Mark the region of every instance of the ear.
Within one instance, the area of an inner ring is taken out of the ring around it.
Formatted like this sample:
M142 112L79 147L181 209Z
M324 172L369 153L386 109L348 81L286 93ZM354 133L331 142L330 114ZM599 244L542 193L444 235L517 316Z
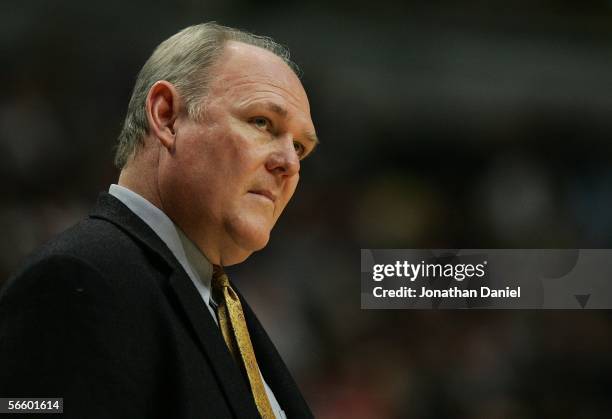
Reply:
M150 89L145 103L148 122L150 132L160 141L161 145L169 150L173 150L175 139L175 131L174 124L179 115L180 107L180 102L179 95L175 87L169 82L162 80L154 83Z

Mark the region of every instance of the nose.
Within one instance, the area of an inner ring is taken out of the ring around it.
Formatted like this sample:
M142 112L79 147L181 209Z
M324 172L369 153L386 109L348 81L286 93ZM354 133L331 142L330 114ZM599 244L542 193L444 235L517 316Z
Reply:
M273 152L268 157L266 164L266 169L276 175L286 177L290 177L298 173L300 169L300 161L294 147L293 139L288 136L278 140L275 145L277 146Z

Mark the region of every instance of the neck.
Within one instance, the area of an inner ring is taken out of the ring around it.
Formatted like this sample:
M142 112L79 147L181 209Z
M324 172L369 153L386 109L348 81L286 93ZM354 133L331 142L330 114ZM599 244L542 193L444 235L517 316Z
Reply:
M186 225L180 222L191 219L202 222L201 217L182 217L181 212L184 208L173 208L172 202L164 202L160 189L159 164L158 154L159 150L152 149L152 147L145 147L138 152L121 171L118 181L119 185L127 188L143 197L167 215L199 249L213 265L229 266L241 262L249 256L251 252L245 252L235 243L227 238L227 234L221 229L214 229L213 224L203 225Z
M145 145L142 149L138 150L136 154L126 165L121 171L118 181L119 185L127 188L137 193L164 212L166 212L163 207L159 191L157 166L159 155L159 149L147 144L151 143L145 140Z
M181 225L179 220L173 219L171 208L165 208L159 189L157 170L153 170L145 164L147 159L138 158L133 160L122 169L117 183L121 186L126 188L138 194L165 213L187 238L193 242L203 255L213 264L222 264L220 251L214 247L210 247L210 243L215 243L218 241L208 237L201 240L190 233L198 229L198 226Z

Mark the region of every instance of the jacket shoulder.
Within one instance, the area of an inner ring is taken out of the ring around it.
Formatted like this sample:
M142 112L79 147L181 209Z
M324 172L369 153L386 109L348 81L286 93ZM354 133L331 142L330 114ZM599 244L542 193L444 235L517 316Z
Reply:
M58 235L45 244L28 259L30 263L50 257L59 256L67 256L84 261L103 270L109 264L116 264L122 257L136 257L142 254L142 250L130 236L115 225L107 220L89 217Z
M7 282L4 288L10 287L21 278L33 278L54 277L63 280L74 277L74 272L79 272L80 280L103 281L106 285L116 289L132 289L141 293L144 288L155 287L155 281L151 281L152 277L159 280L165 276L165 267L147 246L137 241L110 221L89 217L53 238L28 257L17 271ZM65 274L67 270L73 273L72 275Z

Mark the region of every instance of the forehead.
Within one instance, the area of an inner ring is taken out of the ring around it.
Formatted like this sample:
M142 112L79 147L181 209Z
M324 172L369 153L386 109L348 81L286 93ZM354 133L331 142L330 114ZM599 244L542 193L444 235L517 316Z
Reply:
M209 95L248 101L266 97L281 99L288 105L310 116L308 99L302 85L294 71L279 57L270 51L251 45L234 41L228 41L225 46L223 54L213 68L211 81L209 87Z

